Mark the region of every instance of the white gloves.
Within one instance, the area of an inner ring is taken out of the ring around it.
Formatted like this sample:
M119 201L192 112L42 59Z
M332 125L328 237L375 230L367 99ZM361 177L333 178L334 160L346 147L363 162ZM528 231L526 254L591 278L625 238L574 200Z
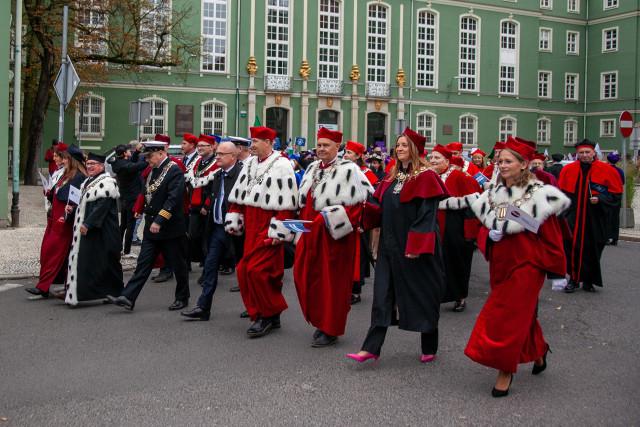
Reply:
M560 278L558 279L552 279L552 291L563 291L567 285L567 281L566 278Z
M501 240L503 236L503 233L499 231L495 230L490 230L488 235L490 239L494 241L495 242L497 242Z

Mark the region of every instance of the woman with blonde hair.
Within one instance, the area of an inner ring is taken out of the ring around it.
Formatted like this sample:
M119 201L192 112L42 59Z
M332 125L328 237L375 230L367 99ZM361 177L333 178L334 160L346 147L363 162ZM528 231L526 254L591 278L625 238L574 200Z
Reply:
M472 163L476 166L482 171L487 167L486 153L485 153L481 150L478 148L474 148L471 152L471 159Z
M47 219L47 225L41 246L40 263L40 271L38 284L32 288L26 288L26 291L34 295L38 295L48 299L51 283L65 283L67 266L67 259L73 236L73 227L74 211L70 214L65 212L66 205L75 209L76 204L69 200L69 194L72 186L79 189L88 175L84 166L85 158L84 153L72 144L67 150L60 151L64 170L58 181L53 184L48 196L51 206L50 214Z
M394 158L395 163L370 200L364 204L364 228L369 229L381 226L381 230L375 275L372 314L372 322L360 352L347 356L361 363L372 358L377 362L388 328L391 324L394 301L397 306L399 315L398 324L399 329L421 333L421 363L433 360L438 348L438 325L440 305L445 289L444 267L437 218L438 202L449 195L446 187L436 173L427 167L427 163L420 155L424 150L426 139L407 127L403 134L396 141Z

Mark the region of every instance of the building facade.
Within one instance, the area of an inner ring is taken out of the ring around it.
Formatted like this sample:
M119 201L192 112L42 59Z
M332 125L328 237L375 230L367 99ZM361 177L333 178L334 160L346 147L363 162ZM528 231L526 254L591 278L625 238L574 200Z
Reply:
M368 144L383 140L389 147L396 141L395 124L398 119L427 137L429 148L438 143L463 142L466 149L478 147L489 153L495 141L516 135L539 142L540 151L570 152L574 143L585 137L599 142L604 152L621 148L618 121L620 111L627 110L639 117L639 0L435 0L429 1L385 0L201 0L188 24L203 37L203 54L196 69L149 69L147 78L135 83L118 80L96 86L84 85L85 99L82 127L77 112L66 115L64 141L77 141L81 127L83 148L102 152L136 137L136 126L129 126L129 103L138 99L152 102L150 122L139 128L141 138L163 132L179 143L184 132L244 136L256 120L275 129L281 141L305 137L307 149L314 146L317 128L322 125L343 132L346 138ZM53 101L45 128L44 140L57 136L57 101ZM174 5L189 0L173 0Z

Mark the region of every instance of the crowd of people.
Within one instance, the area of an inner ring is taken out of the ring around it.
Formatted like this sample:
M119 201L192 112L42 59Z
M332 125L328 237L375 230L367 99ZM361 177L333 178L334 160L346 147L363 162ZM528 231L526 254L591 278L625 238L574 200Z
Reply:
M105 170L106 157L60 143L51 148L51 179L46 192L48 221L41 249L41 269L38 284L27 292L47 298L53 283L65 283L65 290L52 295L71 305L99 298L131 311L154 268L161 268L156 280L175 276L175 296L168 310L180 310L183 317L209 321L219 274L235 273L245 311L239 315L252 321L247 336L262 337L281 325L281 313L289 307L282 293L284 269L291 268L300 307L306 321L315 328L310 345L321 348L336 344L345 331L349 309L361 301L361 288L374 265L372 321L359 352L347 355L358 362L378 361L389 326L421 333L421 363L435 360L439 343L438 324L442 303L453 303L452 310L459 313L466 309L473 254L477 248L489 263L491 292L479 315L464 353L473 360L499 372L491 395L505 397L519 364L534 362L532 374L544 371L549 348L537 319L537 299L546 277L554 290L570 293L581 288L590 293L603 286L600 259L605 244L616 244L618 236L611 223L619 208L624 176L613 165L621 159L611 154L606 164L597 159L594 143L586 139L576 144L576 161L563 165L563 156L554 155L551 165L533 142L517 137L496 143L490 156L475 148L467 158L461 143L438 144L427 154L425 138L407 127L388 154L383 143L368 148L354 141L344 141L340 132L319 128L313 151L275 150L276 131L265 127L252 127L250 138L184 134L181 159L168 155L169 136L157 134L154 140L118 146L110 162L114 177ZM139 220L144 217L144 230L136 268L125 286L120 257L136 257L130 250ZM201 290L196 306L189 309L191 263L202 265Z

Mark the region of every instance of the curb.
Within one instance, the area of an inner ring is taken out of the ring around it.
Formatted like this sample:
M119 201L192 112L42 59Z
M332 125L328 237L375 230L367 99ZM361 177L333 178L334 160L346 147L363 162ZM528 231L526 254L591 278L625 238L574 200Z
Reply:
M621 235L623 234L619 235L619 240L634 242L640 242L640 236L630 235Z

